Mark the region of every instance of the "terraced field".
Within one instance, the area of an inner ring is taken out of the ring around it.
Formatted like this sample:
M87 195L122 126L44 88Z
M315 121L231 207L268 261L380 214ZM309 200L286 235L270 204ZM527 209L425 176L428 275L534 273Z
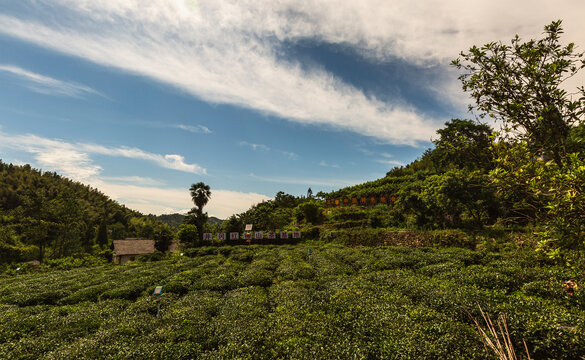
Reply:
M483 253L462 249L401 248L395 247L349 248L336 245L314 246L309 253L308 246L266 246L257 245L197 249L190 253L193 257L179 257L157 262L134 263L126 266L106 265L68 270L52 270L0 278L0 357L4 359L187 359L195 358L316 359L480 359L490 358L468 313L480 319L478 304L495 318L499 314L506 314L511 335L518 351L524 337L533 359L585 359L585 297L581 291L571 297L562 286L563 282L578 275L566 268L545 264L529 257ZM162 296L151 295L156 285L163 285Z

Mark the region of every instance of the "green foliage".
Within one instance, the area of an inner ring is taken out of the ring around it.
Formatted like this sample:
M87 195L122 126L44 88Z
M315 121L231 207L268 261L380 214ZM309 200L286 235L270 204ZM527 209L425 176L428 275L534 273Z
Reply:
M496 149L498 155L496 159L496 168L491 171L489 175L497 189L497 194L506 212L502 215L506 222L525 224L537 220L539 214L544 207L544 199L540 195L536 188L543 178L544 163L538 161L529 150L527 145L523 143L511 144L500 143Z
M90 267L101 265L109 262L111 258L106 258L102 256L82 255L84 256L67 257L55 259L50 259L46 261L43 265L45 267L57 269L62 270L67 270L75 268Z
M282 230L286 228L296 220L295 213L297 207L306 202L319 203L319 201L302 197L298 197L279 191L273 200L264 201L258 204L254 205L244 213L237 215L238 225L241 224L241 231L243 231L244 224L253 224L255 230L274 231ZM235 224L236 218L229 221Z
M492 42L480 47L473 46L468 53L461 53L461 59L454 60L452 64L466 72L459 77L463 84L463 89L469 92L476 102L476 108L483 113L503 121L507 128L509 135L529 143L531 151L545 150L560 167L566 152L567 139L572 125L582 122L585 111L585 88L580 88L581 98L575 98L562 88L561 84L585 66L585 54L575 52L576 46L572 43L561 47L560 36L563 32L560 19L544 27L545 35L542 39L522 42L518 35L513 38L510 46L497 42Z
M177 235L178 238L181 243L186 244L190 246L197 246L201 240L199 237L199 232L196 225L189 224L182 224L179 228Z
M482 170L491 169L493 156L491 152L493 133L492 129L486 124L481 124L468 120L453 119L446 123L444 128L437 130L440 139L433 141L436 147L431 153L431 157L437 169L447 169L453 166L460 169Z
M230 217L223 222L222 223L221 227L222 231L228 233L232 232L236 232L240 233L244 231L244 227L245 225L242 220L240 216L235 215L231 215Z
M176 213L172 214L165 214L156 216L152 215L149 215L149 217L154 217L161 222L166 224L170 226L174 229L178 229L178 228L183 222L185 215Z
M196 207L201 212L203 208L207 203L211 196L210 187L202 182L198 182L200 183L192 184L189 190L193 201Z
M203 213L203 208L208 202L211 196L210 187L202 182L198 182L200 183L192 184L189 190L193 201L195 205L195 207L191 209L183 221L184 224L189 224L196 225L198 232L198 236L200 242L203 237L204 228L209 218L207 213Z
M143 254L138 256L137 261L142 262L158 261L162 260L168 256L168 253L158 250L154 252L149 254Z
M570 154L561 170L552 164L544 164L541 168L541 177L532 183L531 188L546 197L546 211L541 216L546 229L541 234L542 240L539 244L539 248L547 252L553 257L563 257L566 250L576 250L585 255L585 161L576 154ZM578 257L577 261L582 261Z
M94 244L98 237L97 231L100 227L99 244L106 246L112 238L138 237L140 229L133 227L130 223L130 219L144 217L139 213L128 209L111 200L97 190L83 184L69 180L52 172L43 172L33 169L29 165L17 166L0 162L0 248L11 253L15 257L1 257L0 262L25 261L35 259L43 261L62 257L79 256L93 252ZM149 223L155 230L160 223L153 219ZM108 229L113 232L108 235Z
M322 223L324 219L323 214L323 208L320 202L309 201L299 204L294 210L294 215L298 222L304 221L316 225Z
M107 224L105 218L103 218L99 225L96 237L96 243L102 248L106 247L108 243L108 241Z
M161 224L155 228L154 233L153 239L155 240L155 246L156 250L160 252L164 252L168 250L168 249L171 244L174 237L174 232L171 227L165 224Z
M359 249L330 244L323 246L313 246L310 255L306 246L234 246L222 248L198 248L195 257L178 257L123 266L107 264L66 270L50 269L33 273L0 278L0 351L4 359L121 359L256 358L271 359L294 358L329 359L333 358L456 359L486 359L486 353L479 334L465 311L480 318L477 302L493 316L506 313L512 340L518 351L524 337L533 358L578 359L585 351L585 321L582 289L570 297L561 284L578 273L567 267L544 264L531 258L481 253L465 249L445 249L386 247ZM152 293L156 285L163 285L163 294L155 297Z

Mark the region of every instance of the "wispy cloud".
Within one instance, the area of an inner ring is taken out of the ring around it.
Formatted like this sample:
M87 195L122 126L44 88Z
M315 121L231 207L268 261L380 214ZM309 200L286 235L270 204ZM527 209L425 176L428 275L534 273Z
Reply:
M249 176L254 179L265 182L278 183L283 184L306 185L315 186L338 187L342 187L352 185L363 182L363 180L343 180L337 179L333 180L329 178L327 179L302 178L298 177L281 177L259 176L253 173L250 173Z
M142 1L92 0L20 0L22 8L35 9L37 4L47 4L43 12L28 11L26 15L16 12L0 14L0 33L35 43L48 48L167 83L208 102L233 104L301 123L321 125L355 132L390 143L416 145L429 140L446 119L430 118L402 97L383 101L345 82L323 68L308 67L293 58L283 56L285 44L304 42L340 44L376 62L391 62L397 58L420 68L436 67L447 73L449 61L472 45L501 39L505 41L518 32L525 38L540 36L543 25L554 19L563 19L567 40L585 45L585 34L582 30L582 15L585 11L585 1L562 3L540 0L441 1L435 0L422 1L415 6L407 0L387 2L372 0L336 2L303 0L266 1L207 1L191 7L183 1L150 0L146 6ZM429 82L428 88L442 101L446 98L463 109L464 97L454 76L446 76ZM582 85L585 71L571 81ZM46 16L47 8L59 16ZM523 13L522 24L517 21L518 13Z
M287 157L291 160L297 160L299 158L298 154L294 153L295 152L280 151L280 153Z
M23 151L34 155L37 162L46 169L57 171L76 180L82 181L99 175L103 167L95 164L90 155L94 154L128 158L148 161L156 164L161 167L195 174L205 174L207 170L196 164L185 162L184 156L173 154L164 155L151 153L137 148L121 147L107 147L95 144L79 143L70 143L63 140L43 138L32 134L22 135L6 134L0 131L0 148L5 147Z
M266 145L260 144L250 143L245 141L241 141L238 145L249 147L255 151L257 150L261 150L267 152L272 151L272 149ZM291 152L275 149L274 151L283 155L289 159L290 160L297 160L299 157L297 153Z
M0 32L104 65L147 76L175 86L203 100L215 103L226 103L253 109L299 123L321 125L355 132L391 143L415 145L427 141L445 119L429 118L401 98L385 102L350 85L323 68L308 68L293 58L281 56L283 42L311 41L347 44L370 56L388 59L396 56L395 50L405 43L396 41L396 31L390 31L391 37L377 26L389 31L386 19L370 9L379 8L377 3L323 3L316 5L310 1L259 2L237 2L223 1L205 2L196 7L184 6L181 1L151 0L145 12L145 4L138 2L99 1L39 0L49 3L52 9L71 16L60 16L58 23L45 16L0 15ZM383 10L387 17L392 12Z
M88 95L96 95L106 97L106 96L95 90L89 87L71 82L67 82L29 71L16 66L0 64L0 72L8 73L17 77L24 81L23 85L32 91L43 94L78 98L82 98Z
M90 153L113 156L150 161L162 167L175 170L197 174L206 174L206 170L199 165L186 163L183 156L175 154L166 154L164 155L151 153L137 148L123 147L109 147L93 144L76 144L77 147Z
M337 164L330 164L325 161L326 160L321 160L319 164L319 165L323 167L339 168L341 167Z
M199 174L206 170L194 164L186 164L180 155L161 155L149 153L135 148L110 148L94 144L72 143L57 139L49 139L30 134L26 135L6 134L0 129L0 149L7 148L28 154L32 154L37 164L46 171L54 171L73 179L94 186L107 195L133 209L146 213L161 214L187 211L193 206L188 189L165 188L161 181L147 177L133 176L101 176L102 166L95 163L91 156L96 154L146 160L163 167ZM226 218L232 214L246 211L251 205L270 199L266 195L250 192L246 193L220 189L212 189L213 196L205 209L212 215L221 218Z
M403 166L406 165L402 162L397 160L385 159L377 159L373 161L386 165L397 166Z
M173 127L190 132L194 133L211 134L212 132L210 129L202 125L190 125L178 124L173 126Z
M164 184L163 182L149 177L133 176L121 176L117 177L109 176L100 176L100 179L109 182L115 183L132 185L147 186L159 186Z
M251 148L255 151L257 150L270 151L270 148L267 146L262 144L258 144L250 143L245 141L241 141L239 144L242 146L246 146Z
M394 166L405 166L404 162L396 160L393 159L395 155L385 152L383 152L379 154L382 158L373 160L374 161L385 165Z

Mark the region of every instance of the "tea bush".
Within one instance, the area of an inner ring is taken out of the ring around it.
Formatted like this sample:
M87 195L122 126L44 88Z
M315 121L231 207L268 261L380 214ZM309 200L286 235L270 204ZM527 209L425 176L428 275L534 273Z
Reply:
M480 252L462 248L405 247L349 248L340 244L320 244L206 247L188 250L188 255L122 266L104 264L67 270L51 269L0 278L0 352L2 359L190 359L251 358L274 359L288 358L321 359L369 358L384 359L489 359L470 316L481 319L478 304L494 318L506 313L513 342L519 351L525 338L533 359L578 359L585 351L585 301L582 289L569 296L562 283L569 279L583 280L576 270L540 261L531 255ZM162 295L153 295L154 286L163 285Z

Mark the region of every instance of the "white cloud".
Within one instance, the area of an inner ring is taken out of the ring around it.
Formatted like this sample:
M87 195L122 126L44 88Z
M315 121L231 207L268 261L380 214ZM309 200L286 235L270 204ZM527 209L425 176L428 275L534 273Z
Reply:
M156 214L185 213L194 206L191 200L188 188L183 189L165 188L127 184L122 184L105 181L101 179L96 179L91 181L91 185L99 189L105 194L130 208L135 209L146 214L151 213ZM211 216L215 216L221 219L225 219L231 215L245 211L253 205L270 198L267 196L255 193L244 193L226 190L216 189L211 189L212 194L209 202L206 206L204 210L208 212Z
M156 179L136 176L127 176L113 177L99 176L104 168L94 163L91 155L96 154L146 160L166 168L200 174L205 170L194 164L186 164L182 156L176 155L161 155L149 153L135 148L110 148L94 144L72 143L56 139L49 139L30 134L26 135L5 134L0 127L0 149L7 148L34 155L37 165L48 171L55 171L65 176L98 188L100 191L130 208L135 209L144 213L162 214L166 213L185 212L193 207L188 188L183 189L163 188L164 184ZM254 193L244 193L219 189L212 189L212 196L206 208L209 214L224 219L235 213L243 212L253 205L269 198L265 195Z
M212 132L210 129L202 125L194 125L196 126L190 125L178 124L173 126L176 128L181 129L190 132L194 133L211 134Z
M47 170L58 172L75 180L81 181L97 175L101 172L102 168L101 166L94 164L88 153L78 150L73 144L58 140L39 137L35 135L10 135L0 132L0 148L8 148L23 151L32 154L40 166Z
M397 166L403 166L406 165L402 162L397 160L383 159L377 159L376 162L386 165Z
M104 97L101 93L89 87L74 83L62 81L23 69L19 67L5 64L0 64L0 72L6 72L25 80L25 86L31 90L43 94L81 98L87 95L98 95Z
M254 151L259 149L265 151L270 151L270 149L268 146L261 144L259 144L249 143L245 141L241 141L240 144L242 146L246 146L251 147Z
M319 165L323 167L340 168L340 166L336 164L330 164L325 161L326 160L321 160L319 164Z
M516 32L526 39L540 36L543 26L556 19L564 19L564 38L585 48L585 33L581 27L585 6L584 1L504 0L477 1L457 0L386 1L378 0L344 1L281 0L231 0L199 2L197 6L183 0L118 1L114 0L21 0L33 10L36 4L45 3L55 13L48 17L46 13L20 15L13 13L0 15L0 32L97 63L142 75L170 84L206 101L239 105L301 123L322 125L352 131L391 143L412 145L429 140L446 119L430 119L401 99L383 102L349 85L322 68L305 68L282 53L282 42L316 41L342 45L355 50L375 62L385 62L398 58L421 67L437 67L447 75L429 82L426 87L438 97L462 108L468 100L448 63L469 46L500 40L508 42ZM583 85L585 76L583 71L580 76L569 80L570 85Z
M160 186L165 184L163 182L149 177L133 176L120 176L116 177L106 176L100 176L100 179L109 182L133 185L150 186Z
M282 151L279 152L284 155L290 159L291 160L297 160L299 157L296 153L292 152Z
M96 154L150 161L161 167L196 174L205 174L206 170L198 165L186 163L183 156L173 154L162 155L147 152L137 148L119 147L107 147L95 144L77 143L71 143L57 139L49 139L30 134L20 135L6 134L0 131L0 148L5 147L22 151L33 154L37 162L46 170L56 171L75 180L83 181L101 174L102 167L93 163L90 154Z
M323 125L348 130L381 139L387 142L413 145L421 141L427 141L436 129L438 122L425 117L414 108L401 102L385 103L345 83L323 69L303 69L300 63L280 56L281 41L294 41L304 38L320 41L339 42L351 42L343 28L322 28L321 21L338 21L327 15L333 5L315 7L307 2L266 3L248 1L236 2L222 1L201 3L197 8L187 7L180 1L151 1L146 5L141 1L113 2L53 0L49 2L55 10L71 16L60 16L58 23L51 21L51 17L35 18L0 15L0 32L101 64L119 68L174 85L206 101L238 105L302 123ZM343 23L352 23L354 18L345 18Z
M76 144L78 148L82 149L90 153L112 156L122 157L150 161L162 167L185 172L197 174L206 174L206 170L199 165L186 163L183 156L175 154L166 154L164 155L147 152L137 148L121 147L114 148L93 144Z
M378 154L383 158L379 159L375 159L374 161L385 165L396 166L402 166L406 165L402 162L397 160L392 159L395 155L385 152Z

